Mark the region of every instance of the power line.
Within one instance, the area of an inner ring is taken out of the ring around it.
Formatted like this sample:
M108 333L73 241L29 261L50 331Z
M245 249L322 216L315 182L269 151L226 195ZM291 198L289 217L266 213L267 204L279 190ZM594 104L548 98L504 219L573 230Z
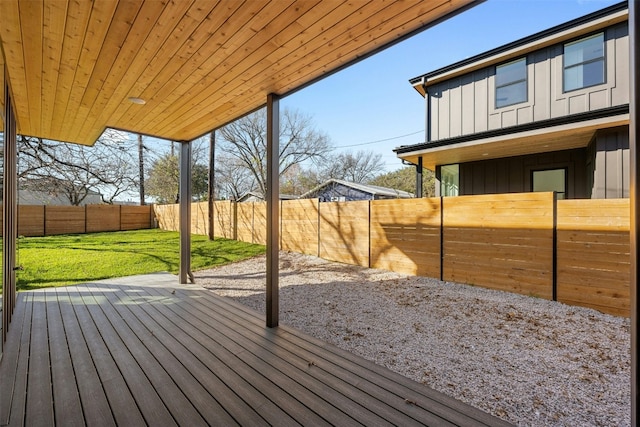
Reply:
M333 148L346 148L360 146L369 145L382 142L398 139L418 134L424 132L424 128L423 130L418 131L403 135L388 138L384 139L367 142L355 144L345 145L336 146Z

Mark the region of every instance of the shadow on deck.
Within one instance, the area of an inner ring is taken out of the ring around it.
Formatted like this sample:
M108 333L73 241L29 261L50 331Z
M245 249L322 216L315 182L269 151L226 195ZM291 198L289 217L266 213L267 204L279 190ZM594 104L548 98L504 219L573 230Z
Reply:
M250 309L195 286L177 285L175 276L166 273L101 281L89 284L20 293L0 368L0 425L120 425L124 426L270 425L478 425L509 425L485 413L345 351L288 327L266 328L262 317Z

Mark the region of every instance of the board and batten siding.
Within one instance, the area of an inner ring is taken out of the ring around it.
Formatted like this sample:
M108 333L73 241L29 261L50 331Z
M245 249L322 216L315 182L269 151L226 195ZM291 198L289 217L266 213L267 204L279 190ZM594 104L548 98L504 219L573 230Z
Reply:
M619 128L598 131L588 148L588 169L590 174L588 178L588 186L591 191L590 198L595 199L606 199L629 198L630 172L629 129L627 125Z
M565 168L567 175L567 198L587 198L591 189L585 178L592 171L588 167L586 157L586 149L573 149L521 156L517 156L465 163L460 164L460 195L474 195L508 193L518 193L532 191L531 184L532 171L539 170Z
M558 44L527 54L527 65L528 97L526 102L495 109L495 65L455 78L428 87L427 107L430 117L427 117L427 125L430 129L430 140L434 141L571 115L629 103L628 27L626 22L605 28L606 83L569 92L563 92L563 44Z

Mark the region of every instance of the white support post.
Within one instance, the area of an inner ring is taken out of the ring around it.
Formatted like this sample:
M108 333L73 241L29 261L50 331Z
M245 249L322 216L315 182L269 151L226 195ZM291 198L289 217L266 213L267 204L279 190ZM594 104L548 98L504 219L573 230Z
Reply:
M179 192L179 206L180 216L179 214L180 247L179 284L186 284L191 275L191 200L192 196L191 185L191 143L187 141L182 141L180 145Z
M266 253L267 257L266 274L266 327L277 327L279 322L279 96L270 93L267 98L267 187L266 191L267 211L267 226Z

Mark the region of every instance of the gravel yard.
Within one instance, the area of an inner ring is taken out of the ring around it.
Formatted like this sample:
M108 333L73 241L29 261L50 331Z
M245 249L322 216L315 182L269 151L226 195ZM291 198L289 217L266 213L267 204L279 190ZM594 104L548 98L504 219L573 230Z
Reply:
M328 262L315 257L282 252L280 278L280 321L391 369L426 385L518 425L526 426L630 426L630 321L626 319L603 314L596 311L530 297L395 273ZM215 269L195 272L196 283L264 313L265 257L258 257Z

